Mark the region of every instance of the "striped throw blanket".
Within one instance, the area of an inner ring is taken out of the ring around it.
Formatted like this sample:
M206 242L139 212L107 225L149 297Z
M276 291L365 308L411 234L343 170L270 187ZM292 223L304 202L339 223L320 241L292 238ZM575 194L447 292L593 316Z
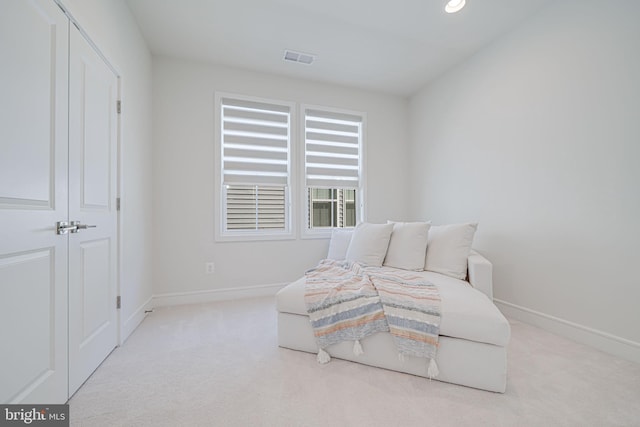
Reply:
M429 362L427 374L430 378L437 376L438 372L435 362L441 313L440 306L440 298L436 287L413 272L385 267L366 267L354 262L329 260L322 260L318 266L306 273L305 301L319 349L318 358L319 363L327 363L331 358L325 350L328 346L344 341L354 341L354 354L359 355L364 352L359 340L377 332L389 332L393 336L401 361L405 355L426 358Z

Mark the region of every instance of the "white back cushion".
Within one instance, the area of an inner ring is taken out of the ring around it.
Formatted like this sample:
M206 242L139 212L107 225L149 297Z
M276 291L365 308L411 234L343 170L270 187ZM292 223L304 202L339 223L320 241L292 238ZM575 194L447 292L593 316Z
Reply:
M397 222L387 221L394 225L384 263L385 266L408 270L421 271L425 268L425 258L427 246L429 229L431 225L429 222Z
M471 250L474 235L477 229L477 223L466 223L437 226L432 226L429 231L428 243L426 253L425 270L431 271L447 275L456 278L464 280L467 274L467 259Z
M353 229L339 229L333 228L327 256L328 259L339 260L345 260L348 248L353 234Z
M393 228L393 224L383 224L361 223L354 230L346 255L346 260L359 262L369 266L381 266L387 252L390 238Z

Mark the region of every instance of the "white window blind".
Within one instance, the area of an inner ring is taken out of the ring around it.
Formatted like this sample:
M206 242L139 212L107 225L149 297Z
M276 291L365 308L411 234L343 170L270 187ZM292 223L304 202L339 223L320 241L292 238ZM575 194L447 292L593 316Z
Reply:
M220 100L221 116L221 171L223 223L223 232L241 233L245 234L253 231L266 232L286 232L289 228L288 198L290 182L290 162L291 106L222 96Z
M223 185L242 184L267 185L288 185L290 164L290 110L288 106L227 98L222 98L221 102L222 114L222 157Z
M343 188L356 189L360 187L362 123L362 117L356 115L332 112L313 109L305 109L305 182L307 187L326 188Z

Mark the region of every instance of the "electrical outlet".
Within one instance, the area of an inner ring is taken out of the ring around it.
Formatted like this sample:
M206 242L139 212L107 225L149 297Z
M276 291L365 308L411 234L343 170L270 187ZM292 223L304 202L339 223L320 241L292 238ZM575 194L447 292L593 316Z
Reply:
M206 265L206 274L212 274L215 270L215 264L212 262L207 262Z

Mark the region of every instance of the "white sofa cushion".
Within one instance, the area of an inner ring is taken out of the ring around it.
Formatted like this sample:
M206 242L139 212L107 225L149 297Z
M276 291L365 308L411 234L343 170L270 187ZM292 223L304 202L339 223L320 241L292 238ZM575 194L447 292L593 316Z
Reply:
M383 265L406 270L423 271L425 264L425 257L427 245L429 229L431 224L428 222L399 222L387 221L393 224L393 231L391 235L387 252Z
M467 263L474 237L477 227L477 223L465 223L463 224L456 224L436 226L432 226L429 231L428 243L426 253L425 265L424 270L440 273L459 279L465 279L467 274Z
M426 280L435 284L439 291L442 303L441 307L442 313L440 328L440 334L456 338L460 338L497 345L504 346L508 343L510 336L510 325L504 316L487 296L479 290L472 287L468 282L433 272L424 271L420 273Z
M339 260L345 260L347 252L353 233L353 229L340 229L334 228L332 231L327 257L328 259Z
M510 335L510 327L508 322L502 314L486 295L470 286L467 282L437 273L424 271L417 273L432 283L438 288L442 302L441 311L440 335L463 339L500 346L504 346L508 343ZM304 300L305 284L304 277L287 286L278 292L276 299L277 311L307 316L307 311Z
M346 255L347 260L361 263L370 266L381 266L387 252L390 238L393 228L393 224L383 224L361 223L354 230Z

